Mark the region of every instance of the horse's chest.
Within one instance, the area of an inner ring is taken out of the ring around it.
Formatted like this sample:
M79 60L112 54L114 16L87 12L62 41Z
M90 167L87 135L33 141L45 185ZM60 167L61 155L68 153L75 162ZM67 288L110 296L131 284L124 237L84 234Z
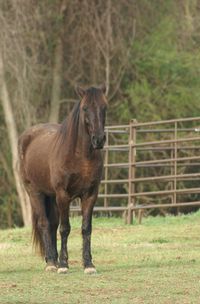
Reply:
M80 173L79 173L81 178L83 179L81 180L92 180L97 175L98 169L90 164L91 163L87 163L83 165L82 165L80 169Z
M69 183L67 189L68 192L72 195L80 195L86 192L94 186L99 184L101 175L101 167L97 166L98 167L91 166L91 164L83 164L85 165L80 165L79 172L76 172L72 173L69 179Z

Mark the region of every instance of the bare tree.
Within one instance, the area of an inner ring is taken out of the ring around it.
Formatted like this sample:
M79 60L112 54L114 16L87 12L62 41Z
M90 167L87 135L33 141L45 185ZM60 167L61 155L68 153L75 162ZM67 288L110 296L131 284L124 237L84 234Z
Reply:
M111 0L106 1L102 7L102 1L92 1L84 0L81 13L82 26L78 29L84 33L84 38L87 42L88 46L88 55L87 65L90 69L89 79L93 79L92 75L95 75L94 79L98 82L104 81L106 85L108 98L112 99L118 90L129 62L129 57L130 49L132 45L135 33L135 23L133 5L134 4L129 1L118 2ZM123 11L126 15L126 22L124 22L124 16Z
M0 36L1 40L0 57L0 100L2 105L12 157L12 166L16 189L19 197L19 202L21 207L23 219L25 225L30 225L31 221L31 216L29 200L21 182L18 166L18 155L17 151L18 131L30 126L31 123L36 122L36 112L32 103L32 92L37 84L40 80L38 71L37 56L34 54L38 54L37 50L39 46L38 39L35 40L36 35L37 23L30 19L29 21L28 9L30 9L25 1L19 6L17 1L4 4L3 2L0 12L0 23L1 31ZM4 160L2 156L0 160ZM28 39L30 33L31 33L30 38Z
M30 204L28 198L24 189L22 185L18 167L18 160L17 141L18 137L17 132L17 130L13 113L13 111L9 96L5 78L4 71L4 67L2 53L0 53L0 95L5 118L8 134L11 149L12 155L12 165L15 181L18 194L19 195L22 212L24 223L26 226L31 224L31 219Z

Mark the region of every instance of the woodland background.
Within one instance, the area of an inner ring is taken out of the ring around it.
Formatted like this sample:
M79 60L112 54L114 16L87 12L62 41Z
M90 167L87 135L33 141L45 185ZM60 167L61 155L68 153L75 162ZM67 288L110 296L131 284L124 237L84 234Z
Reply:
M49 122L61 121L70 110L77 98L74 88L77 84L86 85L106 83L109 103L109 109L107 117L107 124L128 123L131 118L135 118L139 121L157 120L184 117L200 116L200 0L92 0L0 0L0 228L25 225L30 222L29 213L29 207L24 193L20 186L17 168L17 142L18 134L31 125L41 122Z

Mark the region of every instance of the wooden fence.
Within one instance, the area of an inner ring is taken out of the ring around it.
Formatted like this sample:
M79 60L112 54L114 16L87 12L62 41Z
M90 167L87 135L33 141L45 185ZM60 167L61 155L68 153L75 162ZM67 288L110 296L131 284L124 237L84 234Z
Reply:
M200 205L200 189L199 185L200 179L200 117L189 118L143 123L139 123L133 119L128 125L110 126L106 127L106 132L107 140L104 149L104 176L101 185L98 200L94 212L125 212L127 223L131 223L133 218L133 213L138 209L140 216L143 210L148 209L194 206ZM71 210L80 210L80 206L75 206Z

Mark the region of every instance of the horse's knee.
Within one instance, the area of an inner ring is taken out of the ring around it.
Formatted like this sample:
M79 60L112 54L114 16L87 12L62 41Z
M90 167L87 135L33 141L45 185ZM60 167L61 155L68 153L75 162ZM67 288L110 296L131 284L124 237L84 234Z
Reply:
M92 229L91 225L89 224L83 224L82 227L82 235L85 236L91 235Z
M68 236L70 234L71 228L70 224L66 225L60 225L60 231L61 237L63 235L64 236Z

